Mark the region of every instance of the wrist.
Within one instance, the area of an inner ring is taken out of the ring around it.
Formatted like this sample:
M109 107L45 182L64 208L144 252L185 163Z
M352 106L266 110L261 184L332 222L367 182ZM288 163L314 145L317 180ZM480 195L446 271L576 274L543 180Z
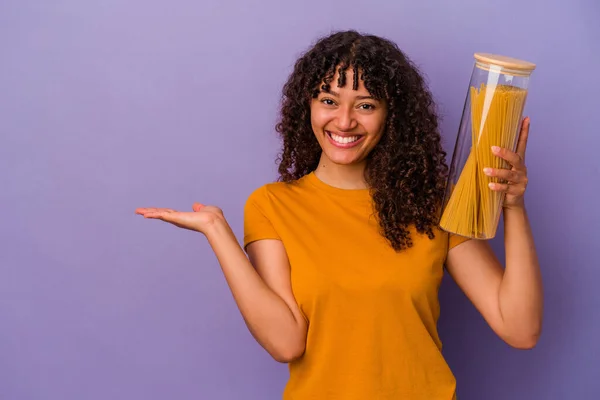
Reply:
M527 212L525 207L524 205L522 206L517 206L505 207L503 211L505 221L508 219L512 221L521 220L527 220Z
M503 206L503 210L505 213L508 212L513 212L524 213L525 211L525 206L524 202L520 202L522 203L511 205L505 205Z
M205 236L209 239L215 238L231 232L229 225L225 219L217 217L209 223L207 225L203 232Z

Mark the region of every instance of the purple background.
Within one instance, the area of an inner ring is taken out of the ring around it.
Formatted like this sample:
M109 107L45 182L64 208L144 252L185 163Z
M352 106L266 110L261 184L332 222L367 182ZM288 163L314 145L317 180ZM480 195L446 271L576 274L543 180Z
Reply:
M600 7L596 1L372 1L262 1L254 6L242 1L151 1L3 0L0 11L0 400L210 399L278 399L287 378L287 367L272 361L250 336L234 303L214 257L203 236L133 215L137 206L160 206L189 209L194 200L221 206L241 241L243 205L251 190L275 178L275 158L279 144L273 130L281 87L296 57L318 37L333 29L353 28L392 38L422 67L439 104L446 147L453 148L475 51L497 52L538 62L525 112L533 118L527 159L531 178L527 201L542 265L546 298L544 333L534 351L514 351L496 337L450 279L443 284L440 328L448 359L458 379L460 399L600 399L600 309L599 215L599 79ZM501 233L493 247L502 252Z

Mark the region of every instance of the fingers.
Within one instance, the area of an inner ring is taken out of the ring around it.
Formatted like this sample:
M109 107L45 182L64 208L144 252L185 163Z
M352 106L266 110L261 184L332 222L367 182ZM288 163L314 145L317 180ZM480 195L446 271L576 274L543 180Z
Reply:
M139 208L135 210L135 213L143 216L147 216L148 214L155 213L172 213L176 212L175 210L166 208Z
M523 121L516 150L516 152L521 158L523 161L525 158L526 148L529 134L530 122L530 118L526 117Z
M484 168L484 172L487 176L494 177L501 179L504 182L491 182L488 184L491 190L499 192L504 192L507 194L513 195L518 197L524 195L528 182L528 178L525 172L521 171L504 169Z
M178 221L180 213L172 210L161 210L163 211L158 211L146 213L143 218L150 219L158 219L167 222L174 223Z
M527 143L529 134L530 120L527 116L523 121L515 153L505 148L501 148L497 146L492 146L492 152L497 156L505 160L511 164L514 168L519 169L523 169L525 166L524 162Z
M179 212L175 210L168 208L161 208L148 207L144 208L137 208L134 213L141 215L145 218L150 219L158 219L163 221L168 222L180 227L185 227L185 221L194 213ZM194 212L198 212L207 206L197 202L193 204L192 208Z
M498 178L502 182L490 182L489 187L492 191L499 192L506 194L505 202L505 206L515 204L522 202L528 183L527 169L524 161L529 133L530 120L527 116L523 121L515 153L508 149L492 146L492 153L497 156L508 162L512 167L511 169L491 168L484 168L483 172L488 176Z
M486 175L492 177L496 177L502 180L509 182L513 184L523 184L527 185L527 176L524 171L516 170L499 169L489 168L484 168L483 171Z
M145 218L150 219L160 219L166 221L168 220L171 213L163 212L155 212L151 213L148 213L144 215Z
M148 207L146 208L136 208L135 213L140 215L144 215L144 216L150 213L173 213L178 211L168 208L158 208ZM195 202L192 207L193 211L197 212L199 211L206 206L200 203L196 202Z
M523 159L518 153L509 150L505 148L501 148L496 146L492 146L492 150L493 154L507 161L513 168L520 169L524 169L525 167Z
M499 192L505 192L506 194L514 196L518 198L524 195L526 189L525 185L516 185L504 183L497 183L491 182L489 184L489 188L494 191Z

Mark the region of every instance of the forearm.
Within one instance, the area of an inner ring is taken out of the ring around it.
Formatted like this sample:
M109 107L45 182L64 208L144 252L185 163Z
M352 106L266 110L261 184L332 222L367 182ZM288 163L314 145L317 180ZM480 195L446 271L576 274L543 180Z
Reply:
M506 266L499 292L499 303L506 334L517 342L522 343L526 346L530 346L536 342L541 330L543 309L543 294L541 274L532 232L525 207L520 208L513 208L504 210L505 243L506 255Z
M304 345L301 326L304 321L299 322L283 299L270 289L258 274L247 257L229 226L226 222L218 222L205 234L218 260L236 303L249 329L256 340L278 361L286 361L291 358L290 354L295 354L299 351L296 347Z

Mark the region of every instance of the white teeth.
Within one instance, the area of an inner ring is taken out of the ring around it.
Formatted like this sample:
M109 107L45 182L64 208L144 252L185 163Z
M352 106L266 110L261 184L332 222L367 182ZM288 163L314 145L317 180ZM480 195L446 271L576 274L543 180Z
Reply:
M359 139L359 136L355 136L345 137L340 136L333 133L330 133L330 135L334 141L341 144L345 144L354 142Z

